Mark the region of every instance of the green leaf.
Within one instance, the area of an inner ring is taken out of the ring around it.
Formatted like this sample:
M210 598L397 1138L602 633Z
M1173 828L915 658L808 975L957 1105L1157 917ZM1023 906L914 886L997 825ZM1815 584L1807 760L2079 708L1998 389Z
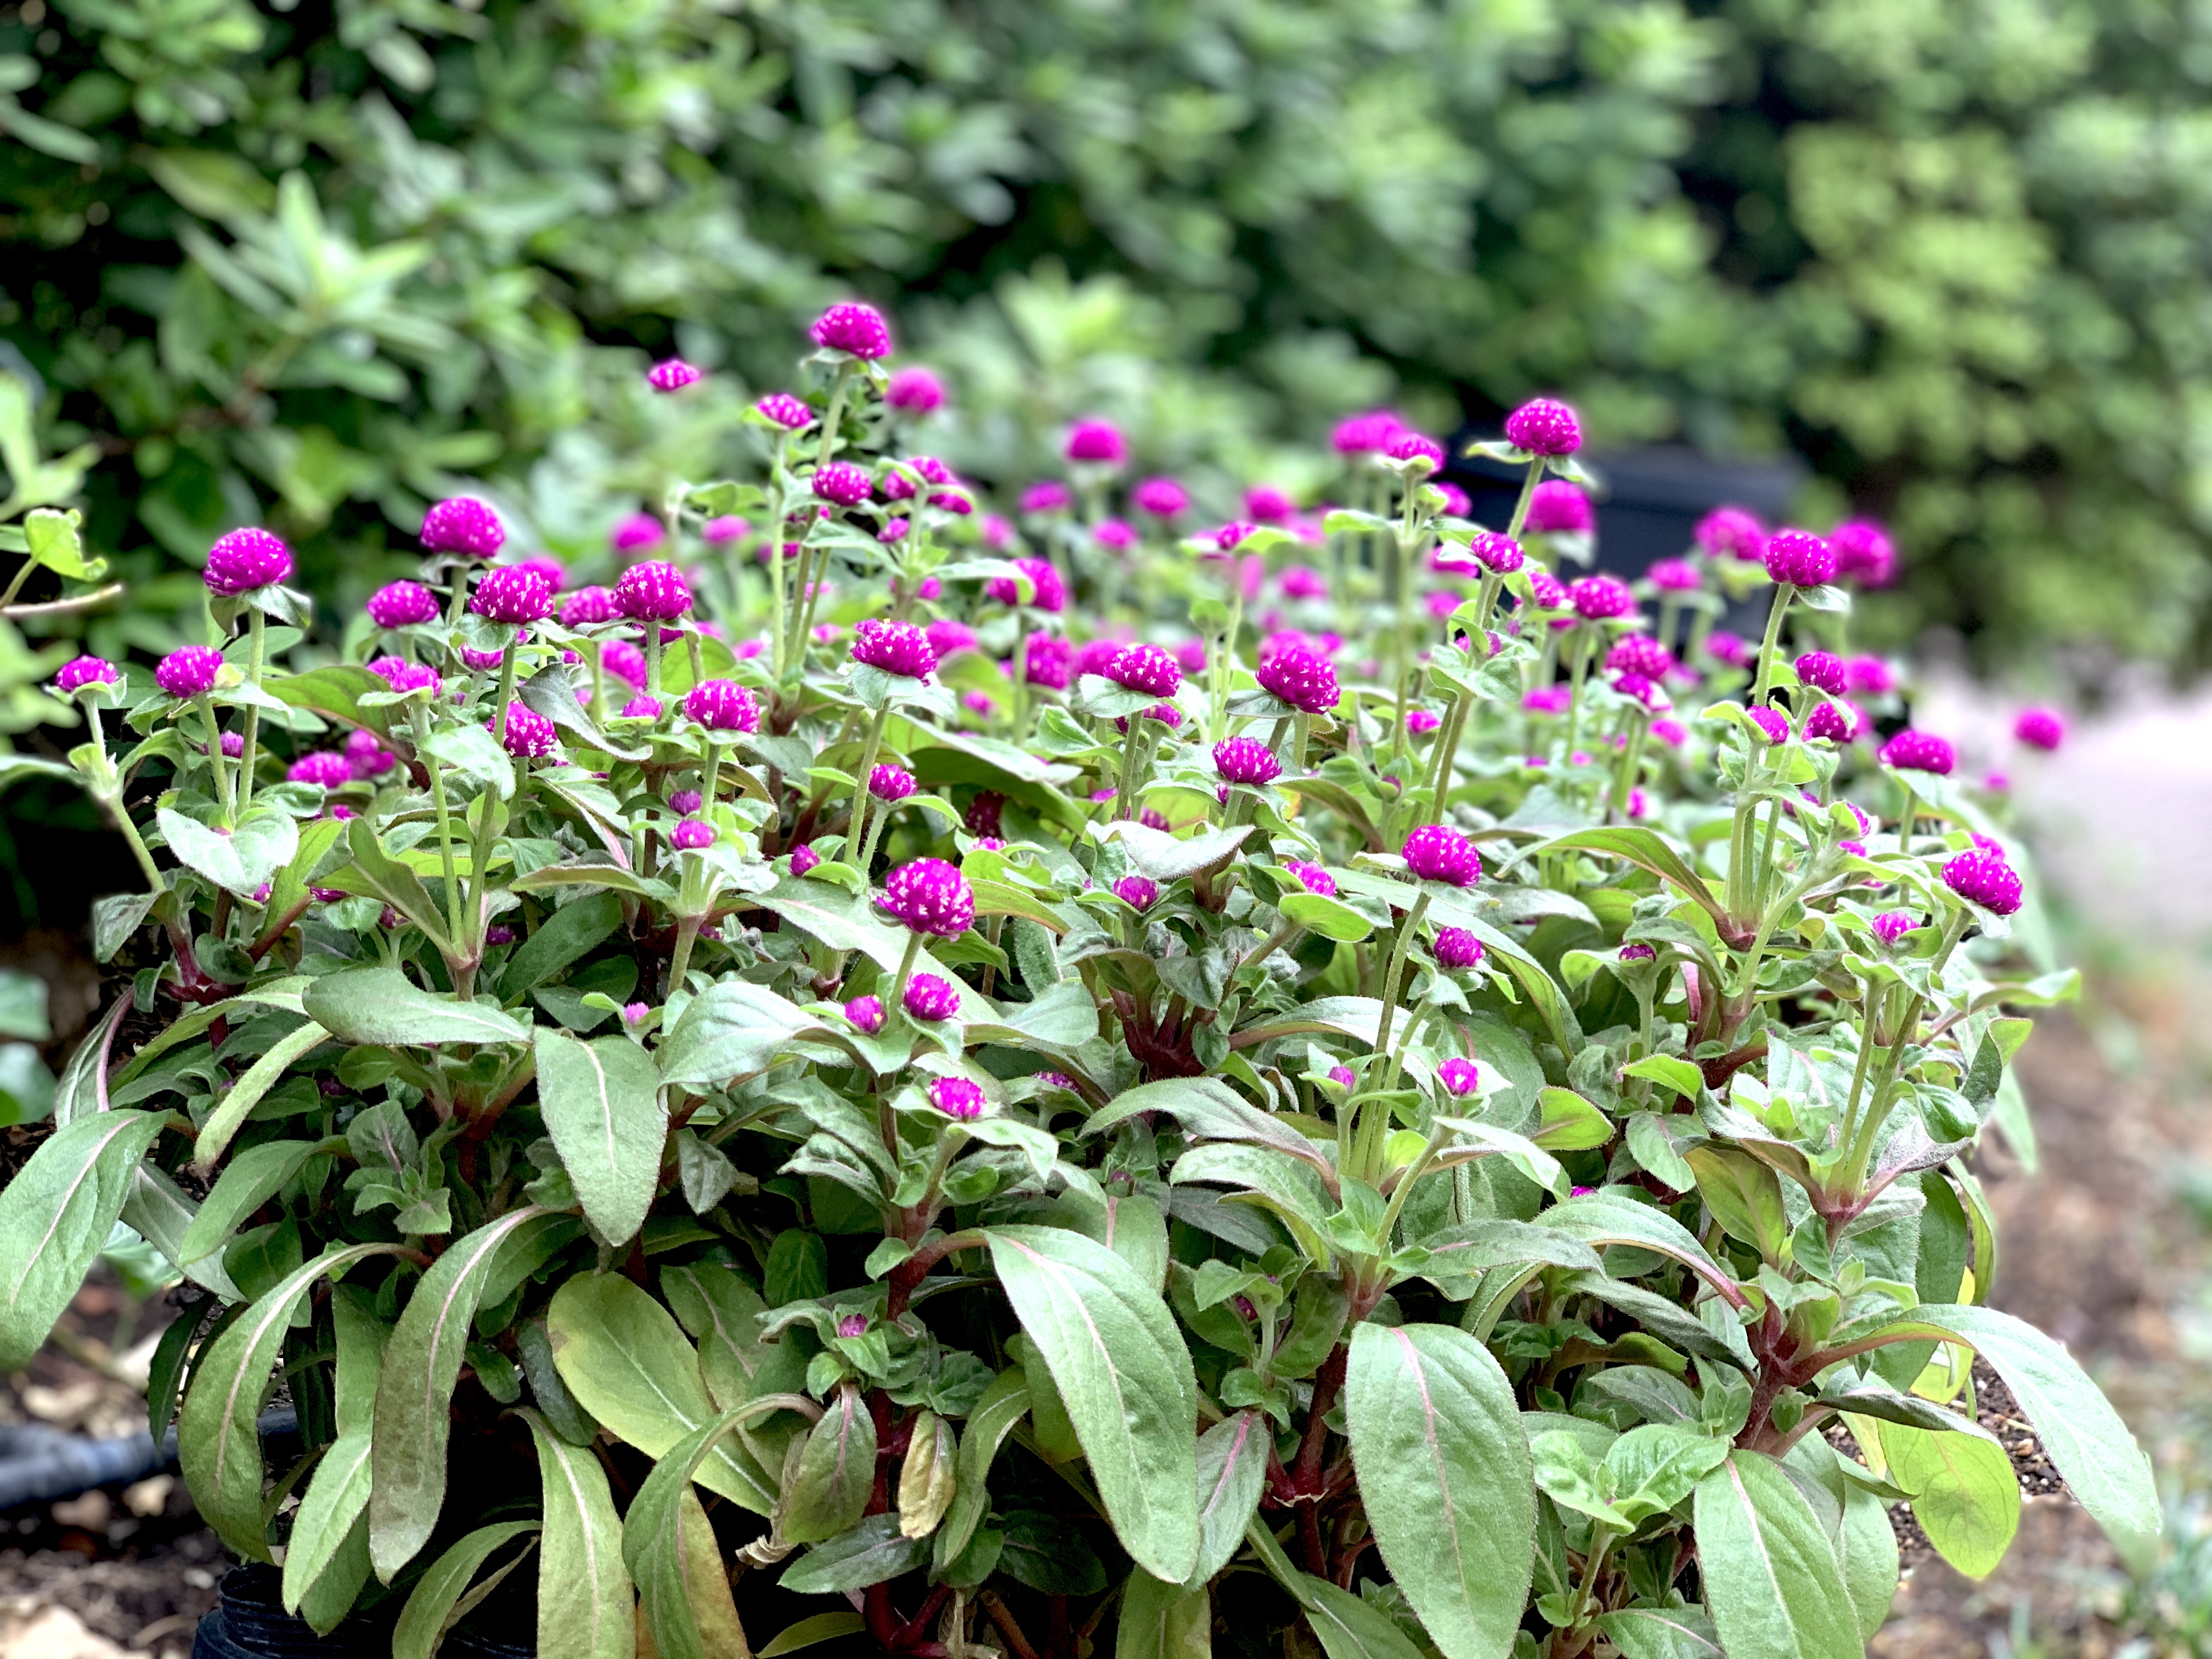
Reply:
M627 760L638 761L648 758L652 750L645 747L626 747L614 741L592 721L586 708L578 701L577 691L591 684L588 671L556 661L517 686L515 695L523 704L579 740L583 745Z
M604 891L580 898L558 908L514 950L501 976L499 990L501 1000L512 1003L580 960L616 930L622 920L622 901L614 892Z
M1614 1126L1600 1108L1571 1090L1547 1086L1538 1094L1542 1111L1540 1127L1532 1138L1537 1146L1553 1152L1595 1149L1606 1146L1612 1139Z
M112 1110L78 1119L52 1133L0 1192L0 1261L8 1264L0 1293L0 1374L21 1370L42 1345L104 1247L133 1188L137 1165L165 1126L162 1114Z
M380 1580L386 1583L430 1539L445 1498L451 1401L480 1297L495 1258L509 1235L543 1212L534 1206L511 1212L453 1242L419 1279L390 1340L376 1398L370 1526L371 1559Z
M1593 1626L1620 1650L1621 1659L1724 1659L1716 1632L1703 1607L1694 1604L1675 1607L1635 1607L1602 1614L1593 1620Z
M347 848L352 862L325 878L325 884L352 893L374 897L398 912L422 931L441 953L450 954L454 942L447 937L440 911L412 868L386 853L379 841L371 817L357 816L347 826Z
M900 1531L898 1515L889 1512L862 1520L842 1534L817 1546L785 1569L778 1583L787 1592L803 1595L838 1594L884 1582L920 1567L928 1559L929 1547L927 1540L906 1538Z
M734 1272L708 1261L663 1268L660 1276L661 1296L699 1346L699 1365L710 1394L720 1409L728 1409L744 1401L767 1352L761 1343L757 1316L767 1309L762 1296Z
M634 1589L622 1558L622 1528L603 1468L587 1450L568 1443L536 1410L520 1413L532 1431L540 1468L543 1525L538 1595L538 1654L540 1659L632 1659L636 1647Z
M848 1610L815 1614L798 1621L785 1629L758 1650L758 1659L780 1659L781 1656L825 1642L861 1634L866 1629L866 1620L858 1613Z
M431 1046L449 1042L496 1043L527 1042L532 1034L530 1024L484 1003L460 1001L453 996L422 990L396 968L370 967L343 969L312 981L301 999L309 1016L342 1042L394 1047Z
M617 1437L657 1459L714 1417L696 1356L671 1314L644 1291L617 1273L571 1278L555 1295L547 1316L558 1373L580 1405ZM769 1514L776 1504L776 1487L742 1450L718 1441L704 1456L697 1478L703 1485L757 1514Z
M987 1479L1000 1443L1030 1409L1030 1397L1023 1370L1010 1366L994 1377L968 1418L958 1450L954 1497L937 1534L934 1559L940 1571L964 1551L990 1505Z
M441 761L474 791L489 791L502 801L512 798L514 789L515 763L501 743L486 727L471 722L442 726L421 744L419 752L427 759Z
M872 1418L857 1387L844 1386L826 1403L823 1416L809 1433L791 1479L781 1519L781 1534L792 1542L808 1543L832 1539L860 1523L874 1481L878 1441Z
M1225 862L1253 832L1255 826L1243 825L1180 837L1129 819L1121 819L1109 828L1106 838L1121 842L1136 872L1164 884Z
M69 580L96 581L107 571L107 560L85 554L82 536L82 514L74 508L64 511L41 506L27 514L22 524L31 561Z
M322 1025L311 1019L287 1033L257 1059L224 1096L221 1103L205 1121L194 1145L193 1165L203 1172L214 1165L256 1106L283 1078L293 1064L330 1035Z
M667 1115L660 1094L660 1076L653 1059L627 1036L615 1036L586 1042L555 1027L536 1030L537 1082L541 1113L586 1216L607 1243L619 1248L637 1235L653 1200L667 1138Z
M1299 1573L1304 1595L1300 1600L1310 1625L1328 1659L1420 1659L1420 1653L1389 1614L1329 1581ZM1510 1635L1507 1644L1491 1650L1494 1656L1510 1652Z
M1856 1616L1828 1538L1806 1498L1776 1461L1756 1452L1736 1450L1696 1488L1693 1513L1706 1603L1723 1648L1730 1655L1757 1655L1761 1659L1863 1659Z
M1337 942L1356 943L1371 935L1375 924L1368 916L1338 900L1310 892L1285 893L1278 902L1278 909L1284 919Z
M297 1613L310 1589L344 1549L366 1512L371 1488L371 1433L367 1428L344 1433L328 1448L317 1465L293 1522L283 1570L282 1601L287 1611Z
M186 1228L179 1248L185 1265L222 1250L237 1228L288 1182L319 1149L315 1141L279 1140L249 1148L230 1161Z
M816 1018L766 988L738 980L718 982L690 1000L673 1029L660 1042L656 1056L663 1079L693 1087L723 1088L769 1069L799 1035L821 1030Z
M1037 1227L1006 1227L986 1231L994 1267L1025 1333L1042 1358L1081 1443L1103 1504L1122 1546L1139 1565L1165 1581L1185 1583L1195 1565L1200 1540L1196 1498L1196 1402L1190 1358L1165 1303L1111 1249L1077 1233Z
M1623 1075L1657 1081L1689 1102L1696 1102L1704 1085L1702 1071L1692 1062L1677 1056L1650 1055L1622 1067Z
M1534 1570L1534 1499L1530 1457L1510 1384L1485 1346L1467 1333L1441 1325L1415 1324L1392 1328L1363 1323L1353 1331L1346 1387L1346 1418L1361 1498L1385 1563L1446 1659L1470 1659L1507 1652L1520 1620Z
M2046 1455L2085 1509L2104 1527L2123 1554L2134 1559L2148 1553L2160 1530L2161 1514L2149 1461L2112 1405L2058 1343L2011 1315L1977 1305L1922 1305L1907 1319L1884 1328L1878 1336L1907 1334L1964 1341L1998 1371L2035 1430Z
M1756 1248L1769 1263L1778 1262L1790 1232L1778 1177L1769 1165L1735 1148L1708 1144L1692 1148L1683 1156L1695 1175L1699 1194L1727 1234Z
M1167 1583L1139 1569L1133 1571L1123 1589L1114 1659L1208 1659L1212 1652L1210 1600L1203 1582L1189 1588Z
M1333 1190L1335 1169L1327 1158L1294 1127L1249 1103L1226 1085L1211 1077L1152 1082L1125 1091L1085 1121L1081 1132L1086 1137L1097 1135L1146 1111L1164 1111L1176 1117L1194 1137L1202 1139L1242 1141L1270 1147L1311 1165Z
M342 1273L368 1255L392 1253L398 1246L370 1243L332 1249L288 1274L210 1343L195 1367L179 1419L179 1459L185 1481L204 1518L232 1550L251 1560L270 1560L262 1500L264 1470L257 1418L283 1340L300 1300L318 1278Z
M155 816L162 836L179 861L236 896L248 898L293 857L297 847L297 826L291 815L272 806L252 807L228 835L168 808L159 809Z
M1200 1543L1197 1564L1188 1582L1202 1585L1219 1574L1236 1553L1257 1508L1264 1486L1267 1459L1273 1448L1266 1419L1256 1411L1243 1411L1214 1425L1200 1437L1196 1449Z
M1704 879L1655 830L1633 825L1579 830L1524 849L1524 860L1553 853L1578 850L1604 853L1634 864L1668 881L1705 909L1717 921L1726 921L1725 908Z
M538 1530L535 1522L517 1521L480 1528L466 1534L441 1555L416 1583L393 1630L391 1649L392 1659L432 1659L448 1629L468 1610L460 1605L472 1579L493 1553L514 1539ZM495 1584L520 1563L520 1554L501 1568L491 1582Z

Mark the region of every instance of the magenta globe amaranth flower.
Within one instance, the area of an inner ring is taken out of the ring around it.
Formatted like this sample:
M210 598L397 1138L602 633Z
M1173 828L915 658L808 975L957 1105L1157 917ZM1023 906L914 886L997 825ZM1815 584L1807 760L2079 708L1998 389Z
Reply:
M815 496L842 507L852 507L869 499L872 492L872 483L867 470L850 463L831 462L817 469L811 477L811 487Z
M1483 531L1475 534L1469 541L1467 551L1483 569L1495 575L1510 574L1522 568L1525 560L1523 550L1517 541L1499 532Z
M300 757L287 770L288 781L312 785L328 790L343 786L354 781L353 768L344 755L333 751L316 751Z
M700 850L714 844L717 833L711 824L698 817L685 817L670 831L670 845L678 851Z
M231 598L289 578L294 568L292 552L283 540L264 529L248 527L228 532L214 542L203 572L204 583L210 592Z
M1523 527L1531 533L1587 533L1595 529L1595 509L1586 492L1566 480L1547 480L1539 484L1533 493Z
M1213 746L1212 757L1217 773L1227 783L1265 787L1280 776L1282 768L1279 760L1266 744L1256 738L1240 737L1227 739Z
M1443 927L1437 930L1434 943L1434 956L1438 968L1451 972L1463 971L1480 965L1486 953L1484 945L1469 930L1455 927Z
M709 546L721 547L741 540L751 533L751 526L746 520L732 514L721 514L710 519L701 527L702 540Z
M1294 516L1298 509L1293 498L1278 488L1263 484L1247 487L1243 497L1244 510L1248 517L1261 525L1279 525Z
M1205 641L1195 636L1176 643L1172 650L1178 665L1188 676L1204 672L1207 664L1207 659Z
M1852 580L1868 587L1886 586L1895 576L1897 559L1893 544L1883 527L1872 520L1855 520L1839 523L1827 538L1837 556L1836 578Z
M2022 711L2014 721L2014 734L2017 740L2045 752L2055 751L2062 745L2065 736L2065 724L2063 716L2056 710L2046 708L2031 708Z
M54 683L57 690L66 696L88 685L119 684L122 678L121 672L115 665L100 657L88 654L79 656L64 664L57 673Z
M1002 816L1006 801L1005 795L994 790L981 790L971 800L963 816L963 827L972 835L981 838L996 838L1003 832Z
M507 753L518 759L538 759L551 754L558 738L554 722L518 702L510 704L506 712L506 729L501 734L490 720L485 721L486 728L500 738Z
M1337 885L1332 875L1322 866L1309 861L1286 860L1281 867L1307 892L1325 897L1334 897L1337 894Z
M674 792L669 796L669 805L680 817L696 814L703 804L703 796L701 791L695 789L685 789Z
M663 713L663 704L660 699L641 692L623 703L617 711L618 718L635 720L658 720Z
M1139 511L1159 519L1170 519L1183 512L1190 505L1188 493L1176 480L1162 476L1142 480L1133 489L1130 499L1133 506Z
M610 640L601 645L601 661L605 671L639 690L645 688L648 677L648 666L643 652L637 645L627 640Z
M1140 875L1130 875L1114 882L1112 890L1117 896L1133 908L1140 912L1147 909L1158 899L1158 884Z
M939 378L927 368L912 366L897 371L890 376L885 389L885 403L891 408L910 415L927 414L939 409L945 401L945 390Z
M1416 736L1425 736L1440 729L1443 718L1433 709L1414 708L1408 711L1405 722L1407 733Z
M1405 429L1401 417L1395 411L1388 410L1372 410L1345 418L1334 429L1331 441L1339 453L1348 456L1382 453L1394 439Z
M614 595L616 606L625 617L638 621L673 621L684 616L693 603L692 591L674 564L662 561L649 561L633 565L618 579Z
M941 1112L956 1121L970 1121L981 1116L985 1105L985 1096L980 1085L969 1079L954 1077L938 1077L929 1085L929 1093L933 1104Z
M1286 599L1296 601L1325 599L1328 592L1328 582L1322 573L1310 566L1294 566L1281 571L1279 578L1280 591Z
M1261 687L1291 707L1307 714L1322 714L1335 708L1340 695L1335 670L1325 657L1308 649L1295 647L1277 653L1261 664L1255 675Z
M919 786L913 774L894 763L880 763L872 768L868 781L868 793L872 798L888 804L905 799L915 793Z
M703 378L702 371L680 358L672 358L653 365L647 373L647 382L654 391L664 393L673 392L696 383Z
M1011 606L1024 604L1047 613L1060 613L1066 604L1065 585L1057 569L1046 560L1024 556L1012 562L1027 580L1031 595L1025 602L1021 596L1021 583L1012 576L994 576L986 585L986 595L994 602Z
M649 514L640 513L629 515L617 522L611 534L611 546L617 553L630 554L660 545L665 539L665 528L657 518Z
M1876 916L1872 923L1873 930L1884 945L1893 947L1905 933L1917 929L1923 925L1919 918L1905 911L1890 911Z
M816 344L823 349L842 351L857 358L872 361L889 356L894 349L890 331L884 316L877 310L863 304L847 302L831 307L815 321L809 333Z
M922 628L910 623L868 618L859 623L850 653L853 660L885 672L917 679L927 678L937 667L937 655Z
M1173 696L1180 688L1182 671L1174 657L1162 647L1150 643L1139 643L1120 649L1107 669L1105 676L1126 689L1163 698Z
M490 622L512 625L526 625L544 620L553 611L553 585L540 569L527 565L495 567L485 573L471 601L471 609Z
M1865 716L1848 702L1823 702L1807 715L1803 723L1803 735L1809 739L1822 739L1838 744L1854 742L1866 728Z
M2023 885L2019 875L2001 854L1976 848L1951 859L1942 869L1945 884L1960 897L1998 916L2008 916L2019 909L2023 901Z
M1648 568L1645 574L1656 587L1666 592L1694 592L1702 586L1702 579L1696 566L1686 559L1672 558L1656 561Z
M939 661L959 651L974 650L978 643L975 633L965 624L952 618L941 618L932 621L924 628L925 635Z
M1395 438L1384 451L1390 459L1403 463L1413 463L1407 470L1419 477L1442 468L1446 462L1446 453L1443 446L1423 434L1405 431Z
M1608 620L1634 614L1638 606L1635 595L1629 585L1613 576L1601 574L1583 577L1568 586L1566 597L1578 616L1587 622Z
M1909 728L1894 735L1883 744L1877 757L1884 764L1898 769L1920 771L1946 776L1955 768L1956 757L1954 747L1945 738Z
M1604 661L1607 670L1633 672L1652 681L1662 680L1675 666L1673 653L1656 637L1643 634L1631 634L1620 637L1609 650Z
M1328 1080L1347 1090L1352 1090L1357 1087L1358 1079L1353 1071L1348 1066L1339 1065L1330 1067L1327 1074Z
M393 691L404 694L427 690L434 698L442 691L442 679L437 672L427 665L410 663L396 657L387 656L369 661L367 667L384 679Z
M1125 461L1127 453L1126 439L1116 426L1103 419L1092 418L1076 422L1070 430L1064 449L1065 458L1072 463L1114 465Z
M1617 953L1617 960L1623 962L1633 962L1654 960L1656 955L1655 948L1650 944L1638 942L1623 945Z
M821 863L821 855L809 844L803 843L793 850L790 855L790 866L792 873L796 876L804 876Z
M871 994L852 999L844 1004L842 1012L848 1021L857 1029L866 1034L872 1036L881 1031L885 1021L885 1009L880 997Z
M426 551L457 554L469 558L489 559L499 551L507 538L504 526L495 510L483 501L471 497L455 497L438 501L427 513L417 539Z
M802 431L814 421L814 413L804 400L788 392L775 392L762 398L755 404L755 409L763 416L777 426L792 432Z
M1027 684L1049 690L1065 690L1074 676L1076 651L1072 643L1055 635L1030 635L1024 647L1024 675Z
M1842 696L1847 687L1847 668L1842 659L1830 653L1816 651L1804 653L1796 659L1794 667L1801 683L1833 696Z
M1446 1060L1438 1066L1437 1074L1438 1082L1450 1096L1465 1097L1476 1091L1480 1085L1480 1072L1476 1062L1455 1056Z
M889 872L880 905L893 918L913 931L941 938L956 938L966 931L975 920L975 898L968 882L957 867L939 859L926 858L899 866Z
M1766 705L1757 705L1746 710L1748 720L1771 746L1787 742L1790 731L1789 720L1780 711Z
M1066 511L1074 504L1073 493L1066 483L1057 480L1044 480L1029 486L1019 497L1018 510L1026 514L1039 514Z
M1771 579L1777 583L1801 587L1817 587L1832 580L1836 574L1836 556L1831 545L1821 538L1800 529L1784 528L1768 538L1763 550L1764 563Z
M1240 521L1233 521L1221 526L1212 533L1212 539L1215 547L1223 554L1233 552L1258 532L1259 527L1254 524Z
M1714 659L1731 667L1742 668L1749 664L1753 656L1753 646L1740 636L1726 630L1715 629L1705 640L1705 651Z
M369 597L364 608L376 627L388 629L435 622L441 612L438 599L426 586L410 580L397 580L381 588Z
M1419 880L1435 881L1455 887L1470 886L1480 879L1481 866L1479 853L1474 843L1461 831L1443 825L1424 825L1412 831L1401 847L1401 854L1410 872Z
M712 678L700 682L684 696L684 709L687 718L708 730L757 733L760 724L760 708L751 690L726 678Z
M155 677L158 688L171 697L192 698L210 692L225 662L221 651L204 646L186 646L169 653L157 665Z
M916 973L908 983L902 1001L907 1013L919 1021L935 1023L951 1018L958 1012L960 999L957 988L941 976L927 973Z
M1093 527L1092 538L1097 545L1116 554L1124 554L1138 544L1139 538L1134 527L1123 520L1117 518L1107 518Z
M1723 506L1714 509L1699 520L1692 533L1698 545L1715 556L1725 555L1744 562L1754 562L1762 558L1766 541L1765 527L1755 515L1740 507Z
M1516 447L1533 454L1553 458L1571 454L1581 447L1582 437L1578 420L1572 410L1562 402L1540 397L1519 407L1507 416L1504 425L1505 438Z

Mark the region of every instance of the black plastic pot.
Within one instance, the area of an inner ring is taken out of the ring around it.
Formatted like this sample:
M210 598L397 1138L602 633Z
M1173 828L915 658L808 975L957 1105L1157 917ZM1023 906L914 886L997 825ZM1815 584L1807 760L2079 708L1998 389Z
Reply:
M404 1598L397 1595L374 1613L355 1614L326 1636L318 1634L305 1620L285 1612L281 1604L281 1571L263 1564L234 1566L221 1583L219 1605L199 1622L191 1659L382 1659L391 1652L392 1627ZM493 1598L447 1634L440 1648L441 1659L536 1659L535 1631L529 1597Z

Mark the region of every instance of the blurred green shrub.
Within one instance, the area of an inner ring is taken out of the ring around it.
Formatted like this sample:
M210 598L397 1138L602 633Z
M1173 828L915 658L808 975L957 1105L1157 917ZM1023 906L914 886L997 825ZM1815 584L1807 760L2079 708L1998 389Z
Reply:
M132 585L131 609L65 623L106 652L165 644L198 597L185 565L225 526L259 518L295 540L318 591L343 605L398 569L425 500L485 475L527 534L574 557L668 481L730 464L715 417L769 374L793 327L842 290L896 304L910 341L961 374L962 422L1001 435L1092 406L1134 420L1149 463L1249 477L1268 438L1389 394L1436 427L1551 386L1576 395L1601 439L1805 450L1830 496L1895 517L1911 572L1887 621L1898 632L1931 615L2029 645L2076 640L2184 659L2203 650L2212 413L2190 383L2212 339L2200 85L2212 66L2212 16L2175 0L1427 0L1077 3L1077 0L785 0L744 8L694 0L354 0L264 9L247 0L27 0L1 9L0 356L41 385L56 445L96 444L87 538ZM646 355L678 350L722 371L719 397L653 410L635 382Z

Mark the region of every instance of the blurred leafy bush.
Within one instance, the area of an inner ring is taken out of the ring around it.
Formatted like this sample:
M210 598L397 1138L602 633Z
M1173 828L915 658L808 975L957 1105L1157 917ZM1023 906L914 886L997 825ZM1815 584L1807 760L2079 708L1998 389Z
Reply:
M1688 7L1632 0L1215 0L1112 5L1012 0L792 0L743 9L690 0L343 0L264 9L247 0L26 0L0 21L0 356L42 389L54 445L96 444L87 537L132 585L131 609L46 625L110 652L170 644L198 599L188 570L222 528L260 519L294 539L317 591L343 605L400 568L424 501L481 475L526 533L573 558L670 482L734 465L727 414L823 299L854 289L897 306L909 341L952 369L970 453L1046 455L1053 421L1094 407L1130 422L1152 463L1237 482L1267 463L1266 441L1386 395L1437 428L1548 386L1571 392L1602 440L1804 449L1832 498L1893 514L1911 557L1892 630L1935 615L2010 641L2093 640L2183 658L2204 646L2207 406L2189 383L2212 335L2197 199L2212 21L2173 0L1740 0ZM635 368L672 349L720 369L723 394L678 412L647 408ZM2082 583L2087 561L2125 580Z

